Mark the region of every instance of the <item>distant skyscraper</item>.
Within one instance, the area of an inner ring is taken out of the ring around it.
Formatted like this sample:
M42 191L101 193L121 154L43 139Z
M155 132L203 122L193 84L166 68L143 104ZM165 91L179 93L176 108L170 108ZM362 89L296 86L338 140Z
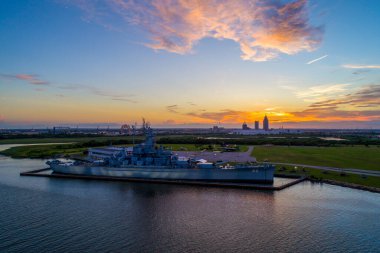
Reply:
M246 123L245 121L242 125L242 129L244 130L248 130L249 128Z
M255 121L254 123L255 127L255 130L259 130L259 121Z
M263 129L266 131L270 130L269 129L269 121L267 115L265 115L263 122Z

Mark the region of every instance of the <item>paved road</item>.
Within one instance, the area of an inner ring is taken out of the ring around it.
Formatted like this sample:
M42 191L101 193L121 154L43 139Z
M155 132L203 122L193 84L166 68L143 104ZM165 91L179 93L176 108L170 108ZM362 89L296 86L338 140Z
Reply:
M380 177L380 171L367 170L348 168L341 168L331 167L321 166L309 165L301 164L285 163L281 163L271 162L272 164L285 165L301 167L304 167L317 169L329 171L343 172L355 174L371 176L375 176Z
M255 158L251 156L251 153L253 149L253 146L249 146L248 150L245 152L221 152L199 151L181 151L173 152L181 156L190 157L198 159L205 159L208 161L213 162L221 160L223 161L236 162L255 162L256 160Z

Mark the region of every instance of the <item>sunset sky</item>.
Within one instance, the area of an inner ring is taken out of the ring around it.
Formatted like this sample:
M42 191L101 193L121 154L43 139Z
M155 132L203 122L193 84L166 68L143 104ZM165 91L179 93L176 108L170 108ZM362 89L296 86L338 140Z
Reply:
M150 0L98 0L0 0L0 128L17 127L43 127L57 125L80 125L87 126L129 124L141 121L141 117L147 118L154 127L210 127L216 124L227 127L238 127L245 121L252 127L254 120L261 120L267 114L273 127L306 128L380 128L380 1L335 0L292 1L278 0Z

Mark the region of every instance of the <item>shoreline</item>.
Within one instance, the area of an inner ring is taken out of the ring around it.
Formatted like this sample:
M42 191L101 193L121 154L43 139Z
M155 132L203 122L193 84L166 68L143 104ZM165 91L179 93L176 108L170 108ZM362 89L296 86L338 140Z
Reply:
M367 191L375 193L380 193L380 188L375 187L367 186L351 183L338 181L327 179L313 179L309 177L306 179L313 183L322 183L339 186L354 189Z
M283 173L282 174L280 170L277 174L275 171L275 176L293 178L297 178L301 176L306 176L306 179L314 183L323 183L345 187L351 188L354 189L367 191L376 193L380 193L380 187L373 186L354 183L323 178L320 177L316 178L309 175L301 175L297 173L293 174ZM44 144L31 145L19 144L15 144L18 146L38 146L46 144L46 145L57 144L63 145L69 143L42 143ZM13 159L20 159L17 157L12 156L14 155L5 154L5 152L1 152L3 156L9 157ZM49 158L65 157L65 155L56 155L52 157ZM34 157L30 158L28 159L41 159L42 157ZM44 157L42 158L49 159L48 157ZM71 155L68 156L72 156L72 153ZM317 170L319 169L314 169Z

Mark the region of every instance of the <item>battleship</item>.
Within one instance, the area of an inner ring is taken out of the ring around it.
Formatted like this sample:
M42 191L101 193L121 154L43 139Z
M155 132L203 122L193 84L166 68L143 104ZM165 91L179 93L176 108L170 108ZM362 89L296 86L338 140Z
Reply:
M54 173L103 177L127 178L144 180L166 180L189 181L232 182L257 183L273 183L274 172L275 166L271 164L251 164L245 163L231 165L224 163L212 163L205 160L179 156L170 149L156 145L153 131L150 127L145 130L146 138L144 142L131 147L122 147L90 148L88 154L86 161L68 161L52 160L46 162Z

